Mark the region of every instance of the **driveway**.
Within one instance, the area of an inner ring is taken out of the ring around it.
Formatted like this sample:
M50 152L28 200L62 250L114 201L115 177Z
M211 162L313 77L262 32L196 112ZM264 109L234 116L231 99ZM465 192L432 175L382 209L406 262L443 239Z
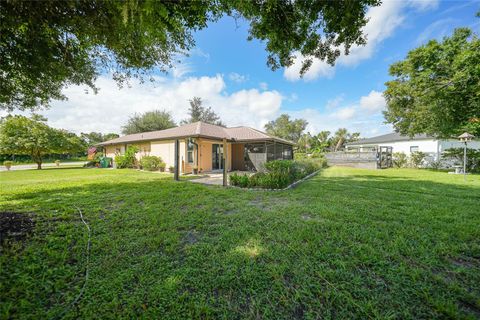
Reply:
M37 169L37 164L26 164L22 165L16 165L12 166L10 170L16 170L14 171L21 170L26 170ZM87 161L80 161L76 162L65 162L60 164L60 168L65 167L69 167L76 166L80 167L84 165ZM44 163L43 165L42 163L42 168L49 168L56 167L56 163ZM0 171L7 171L6 167L2 165L1 167L0 165Z

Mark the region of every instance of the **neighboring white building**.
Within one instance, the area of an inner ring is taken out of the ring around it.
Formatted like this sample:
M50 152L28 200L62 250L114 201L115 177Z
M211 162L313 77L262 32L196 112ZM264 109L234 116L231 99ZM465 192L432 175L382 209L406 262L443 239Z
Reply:
M442 153L446 150L452 148L463 148L465 144L455 139L441 140L423 134L414 136L413 139L407 136L403 136L398 133L392 133L365 139L364 139L346 144L346 150L357 150L361 152L376 150L379 147L392 147L392 152L402 152L409 156L413 152L418 151L426 153L429 156L430 160L437 161L441 160ZM467 147L470 149L480 149L480 140L469 141Z

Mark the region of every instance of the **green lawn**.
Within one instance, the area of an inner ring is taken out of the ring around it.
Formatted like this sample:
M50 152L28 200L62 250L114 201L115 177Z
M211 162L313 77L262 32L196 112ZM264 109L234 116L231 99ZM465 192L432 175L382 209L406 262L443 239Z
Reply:
M2 318L138 318L178 319L187 318L270 319L465 318L480 318L480 176L470 176L465 184L462 176L422 170L395 170L373 171L343 168L330 168L293 190L277 192L247 191L171 181L171 176L130 170L70 169L35 170L0 173L0 212L23 212L35 221L34 232L26 239L4 243L0 253L0 314ZM75 206L81 209L92 231L88 281L85 290L75 303L85 279L87 232Z

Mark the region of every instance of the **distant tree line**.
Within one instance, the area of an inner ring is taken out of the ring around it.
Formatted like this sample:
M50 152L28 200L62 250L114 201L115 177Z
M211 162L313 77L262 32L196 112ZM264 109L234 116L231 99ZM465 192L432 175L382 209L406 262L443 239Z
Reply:
M266 132L271 135L288 140L296 144L297 152L310 153L323 153L329 151L338 151L344 148L346 143L356 141L360 138L360 133L357 132L351 133L345 128L340 128L332 135L330 131L321 131L317 134L313 134L305 131L308 124L307 120L303 119L291 119L289 115L285 114L281 114L276 120L268 122L265 126Z

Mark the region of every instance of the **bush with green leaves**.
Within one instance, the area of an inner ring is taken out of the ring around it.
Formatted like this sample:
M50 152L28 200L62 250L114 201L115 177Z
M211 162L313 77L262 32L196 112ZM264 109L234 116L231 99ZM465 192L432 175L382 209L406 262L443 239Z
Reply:
M249 185L249 176L246 174L242 174L234 173L229 176L230 180L230 184L234 186L238 186L244 188L248 187Z
M145 156L141 158L140 163L141 166L143 170L152 171L157 171L161 170L162 167L165 168L165 164L160 157L154 156Z
M264 164L265 171L259 172L252 175L240 175L235 173L230 176L230 185L246 188L247 187L252 188L281 189L286 187L294 182L299 180L312 173L326 166L326 162L325 159L304 159L302 160L276 160L268 162Z
M472 149L467 148L467 159L466 168L467 172L480 172L480 150ZM464 148L452 148L445 150L442 156L445 159L449 159L454 160L454 162L460 165L463 165L464 157Z
M417 151L413 152L412 152L410 156L410 162L411 166L415 168L419 168L422 164L426 156L427 155L423 152Z
M128 146L126 151L124 155L116 155L115 158L116 167L119 169L126 168L133 168L137 167L137 163L136 154L138 152L138 148L135 146Z
M393 153L393 164L395 168L401 168L406 167L408 163L408 159L406 154L403 152L397 152Z
M6 170L10 170L11 166L13 165L13 161L7 161L9 160L5 161L4 160L3 165L8 169Z

